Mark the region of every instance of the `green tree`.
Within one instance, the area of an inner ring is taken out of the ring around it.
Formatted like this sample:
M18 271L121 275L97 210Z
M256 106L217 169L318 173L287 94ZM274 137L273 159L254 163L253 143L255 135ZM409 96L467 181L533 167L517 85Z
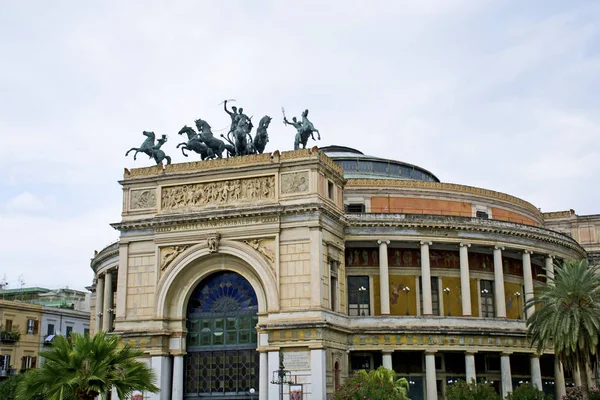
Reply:
M586 366L594 364L597 358L600 329L600 274L597 267L589 267L586 260L571 260L555 266L555 279L547 278L547 284L539 289L533 298L526 302L526 308L535 307L535 311L527 320L528 333L532 341L532 346L537 346L537 352L541 353L550 343L554 348L554 353L567 369L573 370L576 365L581 375L582 389L585 399L589 399L589 392Z
M445 399L448 400L500 400L501 397L489 383L471 381L471 383L467 383L464 381L460 380L453 384L452 384L446 388Z
M333 400L363 400L367 399L376 400L409 400L407 396L409 388L408 381L404 378L396 379L394 371L385 368L382 366L376 370L372 370L368 372L361 370L356 373L345 381L343 385L334 393Z
M118 337L99 333L91 337L87 335L73 334L70 340L58 335L53 342L53 346L51 350L39 354L46 359L39 369L28 372L18 386L17 391L17 400L26 400L31 399L35 393L45 393L49 400L91 400L100 395L104 398L114 388L121 399L127 398L135 391L158 392L158 388L154 385L155 378L151 369L143 363L136 359L144 354L128 346L120 347L118 343Z

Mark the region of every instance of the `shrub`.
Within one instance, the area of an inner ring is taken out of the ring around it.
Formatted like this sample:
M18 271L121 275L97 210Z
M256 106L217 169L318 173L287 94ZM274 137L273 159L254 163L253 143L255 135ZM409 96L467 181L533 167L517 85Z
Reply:
M447 387L445 396L446 400L501 400L500 396L491 385L483 382L475 383L477 382L467 383L465 381L459 380L459 381Z
M590 388L589 395L589 400L600 400L600 388Z
M5 400L16 400L16 395L17 385L23 380L24 376L23 374L20 375L12 376L0 383L0 399ZM46 400L46 396L39 394L32 396L31 400Z
M508 400L551 400L552 396L548 396L541 390L529 383L522 383L513 390L506 398Z
M396 380L394 371L388 370L384 367L380 367L376 370L367 372L363 370L357 372L346 380L338 390L334 393L333 400L409 400L407 394L409 386L407 381L403 378Z
M562 399L560 400L584 400L584 395L582 390L581 387L572 387L566 389L566 395L562 397Z

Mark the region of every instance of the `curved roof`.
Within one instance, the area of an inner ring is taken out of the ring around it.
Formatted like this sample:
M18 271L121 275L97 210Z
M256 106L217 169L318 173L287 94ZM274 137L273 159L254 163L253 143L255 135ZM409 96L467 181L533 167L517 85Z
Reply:
M319 150L323 152L344 170L344 178L349 179L357 178L413 180L432 182L441 182L434 174L418 166L403 162L366 155L358 150L343 146L333 145L320 148Z

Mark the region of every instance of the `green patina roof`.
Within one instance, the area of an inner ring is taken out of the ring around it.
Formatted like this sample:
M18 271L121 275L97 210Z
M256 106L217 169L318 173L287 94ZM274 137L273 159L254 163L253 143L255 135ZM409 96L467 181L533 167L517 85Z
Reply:
M4 294L31 293L46 293L51 292L51 290L46 288L36 287L29 287L31 288L14 289L10 289L0 290L0 295Z

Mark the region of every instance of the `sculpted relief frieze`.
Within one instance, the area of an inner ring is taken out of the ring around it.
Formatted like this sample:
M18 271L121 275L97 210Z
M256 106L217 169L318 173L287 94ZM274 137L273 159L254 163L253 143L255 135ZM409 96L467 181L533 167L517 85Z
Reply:
M156 189L142 189L140 190L131 190L130 195L130 210L143 209L148 209L156 207Z
M259 201L275 200L275 176L266 176L262 177L183 185L162 188L161 205L162 209L192 208L226 204L247 203Z
M175 245L177 246L162 247L160 250L160 255L161 271L163 271L169 267L175 258L192 245Z
M281 194L290 194L307 192L309 189L309 175L307 170L303 172L289 173L281 175Z
M275 261L275 240L271 238L267 239L252 239L244 240L242 241L256 250L266 259L273 265Z

